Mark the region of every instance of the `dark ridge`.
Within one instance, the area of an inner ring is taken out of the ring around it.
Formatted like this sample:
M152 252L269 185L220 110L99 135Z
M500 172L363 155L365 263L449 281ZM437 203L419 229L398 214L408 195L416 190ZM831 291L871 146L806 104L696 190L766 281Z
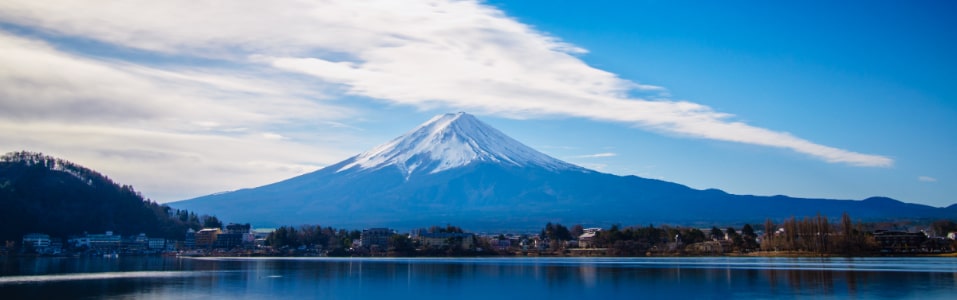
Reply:
M186 211L175 210L146 199L131 186L118 184L102 174L69 161L33 152L22 151L8 153L0 157L0 232L0 240L17 241L26 233L40 232L59 237L64 237L85 232L96 233L111 231L124 235L145 233L151 236L181 240L187 228L199 227L199 217Z

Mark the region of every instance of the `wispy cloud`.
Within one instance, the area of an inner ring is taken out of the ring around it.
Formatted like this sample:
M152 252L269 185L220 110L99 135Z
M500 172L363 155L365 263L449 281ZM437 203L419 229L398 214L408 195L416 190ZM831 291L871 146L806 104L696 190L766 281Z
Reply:
M925 182L937 182L938 180L936 178L927 176L919 176L918 179L918 181Z
M606 153L599 153L583 155L574 156L573 158L597 158L614 157L618 154L609 152L604 152Z
M5 52L0 58L0 115L6 120L39 123L52 132L67 132L53 125L80 124L90 126L120 126L192 139L205 135L237 139L237 144L261 140L271 147L310 145L281 125L308 120L317 124L340 121L354 114L347 103L325 101L349 94L424 109L440 108L516 118L567 116L632 125L669 134L787 149L830 162L861 166L891 166L893 159L819 144L787 133L758 127L701 104L670 98L665 88L623 79L614 74L588 65L578 57L588 52L506 16L502 11L478 1L365 1L339 0L310 2L288 1L230 1L228 6L213 0L124 1L108 3L8 0L0 2L0 22L19 29L0 33L0 44ZM76 49L60 49L54 42L63 38L86 40L172 60L169 64L155 64L147 59L124 57L99 58ZM279 164L323 160L294 155L269 159ZM252 161L249 156L260 153L247 152L239 161ZM309 153L335 153L310 147ZM189 61L212 61L196 67ZM4 125L26 130L14 121ZM186 152L212 155L197 148ZM1 136L9 141L14 135L7 131ZM170 149L170 145L155 145L160 149Z

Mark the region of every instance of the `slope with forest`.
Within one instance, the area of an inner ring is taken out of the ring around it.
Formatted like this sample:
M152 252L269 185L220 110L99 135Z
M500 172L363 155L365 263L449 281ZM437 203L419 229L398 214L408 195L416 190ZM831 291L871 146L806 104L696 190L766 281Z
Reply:
M111 231L124 235L144 233L150 236L181 239L188 228L198 228L200 217L183 210L175 210L148 200L130 186L118 184L102 174L68 161L36 153L22 151L9 153L0 157L0 232L0 240L18 240L26 233L38 232L57 237L64 237L85 232L96 233Z

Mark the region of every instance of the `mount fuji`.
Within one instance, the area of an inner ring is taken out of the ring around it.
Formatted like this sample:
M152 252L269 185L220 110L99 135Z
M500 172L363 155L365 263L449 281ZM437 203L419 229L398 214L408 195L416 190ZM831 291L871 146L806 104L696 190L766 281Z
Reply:
M335 172L344 173L380 170L386 168L397 168L408 180L413 175L433 174L478 163L496 164L508 167L522 167L543 169L551 171L572 171L591 172L580 167L553 158L524 145L466 113L460 113L435 116L430 120L409 132L391 141L344 161L344 165Z
M403 135L363 153L310 173L260 187L216 194L170 203L172 207L216 215L228 221L250 223L259 226L318 224L354 228L385 226L400 228L415 228L436 225L453 224L476 230L532 229L548 222L601 226L616 223L626 224L716 222L760 222L767 218L779 219L794 216L826 215L836 217L846 211L856 218L872 219L957 217L957 205L939 208L876 197L860 201L731 195L719 190L697 190L679 184L633 176L620 176L594 171L559 160L528 147L465 112L437 116Z

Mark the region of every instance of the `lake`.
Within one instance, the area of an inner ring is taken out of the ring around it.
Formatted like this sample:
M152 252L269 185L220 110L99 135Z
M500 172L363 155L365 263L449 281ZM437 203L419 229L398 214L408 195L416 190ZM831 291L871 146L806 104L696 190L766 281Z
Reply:
M957 258L761 258L739 257L675 258L216 258L121 257L113 258L0 258L0 299L206 299L211 298L256 299L573 299L674 298L678 299L777 298L954 299L957 294Z

